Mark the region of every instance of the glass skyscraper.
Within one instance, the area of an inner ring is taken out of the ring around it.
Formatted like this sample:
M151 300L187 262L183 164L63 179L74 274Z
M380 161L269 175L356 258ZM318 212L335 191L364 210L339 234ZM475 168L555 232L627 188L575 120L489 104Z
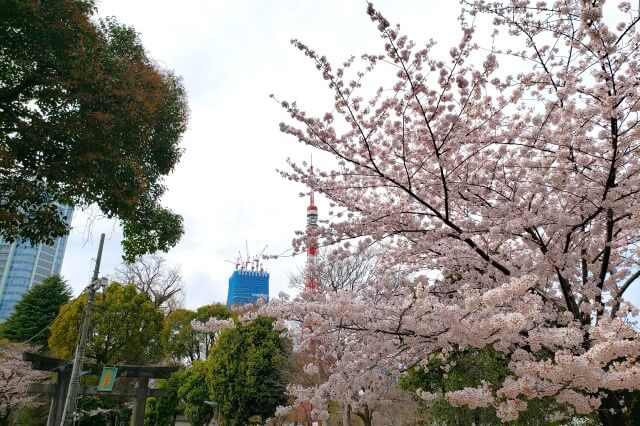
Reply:
M251 303L255 303L260 298L264 298L268 301L269 293L269 274L263 271L240 269L234 271L232 275L229 279L229 286L228 291L227 306L231 307L239 305L240 306Z
M35 285L39 284L46 278L60 273L68 236L64 236L57 239L53 245L39 244L35 245L15 243L9 243L0 237L0 322L4 322L14 310L15 306L28 290ZM66 219L68 225L70 225L73 212L73 207L60 206L61 213Z

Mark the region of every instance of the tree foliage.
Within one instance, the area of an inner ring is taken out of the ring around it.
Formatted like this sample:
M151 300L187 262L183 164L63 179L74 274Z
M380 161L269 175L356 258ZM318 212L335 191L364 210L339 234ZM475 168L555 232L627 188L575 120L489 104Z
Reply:
M111 19L97 22L92 18L95 3L91 0L1 0L0 6L0 108L0 191L3 195L0 205L0 232L6 240L24 239L49 242L69 231L58 213L54 201L70 205L86 206L96 203L107 216L119 218L123 225L125 258L131 262L137 255L167 249L176 244L183 232L181 217L162 207L159 202L165 190L162 179L174 168L181 155L179 140L186 127L187 109L184 89L178 77L154 63L147 55L135 30Z
M180 408L180 402L177 393L177 379L171 380L161 379L156 382L156 388L163 389L167 389L169 394L167 397L153 397L147 398L144 423L145 426L172 426L175 422L175 418Z
M504 354L489 347L481 349L470 349L463 351L453 351L446 357L434 357L424 366L413 368L400 378L399 384L402 388L416 392L426 391L435 394L443 395L448 392L460 391L468 387L480 387L486 383L493 387L498 387L509 374L508 365L509 361ZM455 406L445 399L441 398L428 402L417 397L423 417L434 423L452 425L491 425L501 423L494 407L481 407ZM518 420L508 423L515 425L554 424L545 420L556 411L565 409L552 398L546 398L535 401L531 401L526 411L521 414ZM582 419L586 424L590 424L588 419Z
M50 406L46 404L42 404L38 406L33 405L29 404L18 411L15 415L14 426L46 426L47 419Z
M93 358L99 363L118 363L141 364L158 360L162 358L162 347L160 338L163 322L163 313L149 301L146 295L137 291L134 286L111 283L105 291L97 294L88 337L86 351L87 357ZM83 294L62 307L59 315L53 323L49 340L49 347L56 356L66 359L72 357L75 350L83 314L87 301L87 295Z
M627 318L638 311L624 298L640 277L638 258L640 186L639 123L640 86L636 84L640 58L639 12L626 2L594 1L499 1L463 0L461 19L461 41L440 59L432 41L418 47L369 3L368 14L384 40L382 51L362 55L362 69L354 71L355 57L336 67L327 58L297 39L292 41L320 72L335 100L325 115L313 116L295 102L280 102L292 119L280 126L283 132L336 158L335 168L313 172L304 164L294 164L285 177L304 183L331 200L336 214L312 236L342 254L376 245L386 252L378 267L383 270L402 265L410 272L398 286L383 279L371 282L369 292L312 295L291 301L274 301L264 312L304 325L301 345L312 348L318 360L335 360L335 336L341 336L343 356L313 396L323 403L329 390L342 391L359 378L362 371L379 370L381 387L395 382L404 369L454 348L494 348L509 357L508 372L499 386L466 387L443 395L451 404L494 408L500 421L515 421L534 401L549 397L578 414L597 412L605 426L632 421L622 402L627 391L640 388L640 337ZM366 87L368 75L374 74L384 87ZM485 50L477 31L494 37ZM554 413L548 420L556 420L564 413ZM422 393L429 400L437 395Z
M194 362L191 366L173 373L169 380L160 381L160 388L169 390L169 396L164 398L148 398L145 414L145 425L152 426L168 426L173 424L175 415L180 412L184 414L192 425L207 425L214 415L215 408L205 403L209 398L209 389L205 380L207 365L203 360Z
M196 361L191 366L172 375L170 380L177 389L178 398L183 402L183 412L191 424L195 426L201 426L209 424L214 415L214 407L205 403L209 398L209 389L205 378L207 367L205 361Z
M59 276L52 276L47 278L41 283L31 288L16 305L15 310L6 321L2 329L2 336L12 341L19 342L29 341L34 345L42 347L46 346L51 333L49 327L58 314L62 306L68 302L71 296L71 290L65 281Z
M288 342L281 337L279 332L272 327L273 319L265 317L260 317L246 325L239 324L232 328L221 331L208 358L207 381L211 398L216 404L225 426L248 424L251 416L260 416L263 420L273 416L277 406L287 403L286 388L286 373L289 348Z
M210 318L223 319L231 318L231 314L225 305L218 304L202 306L195 311L183 309L177 309L170 313L165 317L164 326L162 332L162 338L167 356L175 362L181 362L186 360L190 363L200 360L206 360L214 343L215 333L193 328L192 324L193 320L203 323L207 322Z

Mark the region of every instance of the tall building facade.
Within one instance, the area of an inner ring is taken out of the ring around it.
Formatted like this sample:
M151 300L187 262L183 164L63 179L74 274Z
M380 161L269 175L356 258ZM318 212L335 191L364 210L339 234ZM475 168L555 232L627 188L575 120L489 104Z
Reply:
M60 273L67 242L67 235L57 239L53 245L40 244L34 245L15 242L11 244L0 237L0 322L4 322L14 310L15 306L29 289L35 285L39 284L46 278ZM60 210L68 225L70 225L74 207L62 206Z
M249 303L253 304L260 298L264 298L268 301L269 293L269 273L261 270L251 270L242 268L234 271L229 280L227 306L230 307L237 305L241 306Z

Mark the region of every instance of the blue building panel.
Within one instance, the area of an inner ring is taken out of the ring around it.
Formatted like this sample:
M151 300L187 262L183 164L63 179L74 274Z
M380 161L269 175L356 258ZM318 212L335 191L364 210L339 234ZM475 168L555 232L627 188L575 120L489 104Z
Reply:
M230 307L237 305L253 304L260 298L269 299L269 273L261 271L254 271L241 269L235 271L229 279L227 306Z
M39 284L46 278L52 275L60 275L67 239L67 235L57 239L53 245L38 244L34 245L14 242L10 243L0 238L0 322L4 322L13 312L16 304L20 301L26 292L35 285ZM60 206L60 212L68 225L70 225L74 208L67 206Z

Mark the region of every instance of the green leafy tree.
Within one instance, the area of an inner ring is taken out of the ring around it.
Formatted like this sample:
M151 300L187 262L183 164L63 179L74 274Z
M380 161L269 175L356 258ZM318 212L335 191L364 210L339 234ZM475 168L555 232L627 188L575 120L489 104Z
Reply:
M183 309L177 309L166 316L162 333L162 339L164 343L166 352L171 359L175 362L180 362L186 359L190 363L200 360L206 360L208 356L214 341L215 333L212 333L199 330L194 330L192 326L192 321L196 320L203 323L211 318L226 319L231 317L231 313L224 305L218 304L213 304L200 307L195 311Z
M121 363L142 364L155 361L162 357L161 341L159 337L162 329L163 313L149 301L147 295L139 292L131 285L124 286L118 283L111 283L105 291L97 294L95 307L91 320L86 352L87 356L93 358L99 363ZM84 294L62 306L59 315L52 325L49 346L55 355L62 358L72 357L75 349L82 317L88 297Z
M197 332L191 327L191 322L195 316L195 312L187 309L177 309L165 316L164 325L161 337L168 357L174 362L178 363L185 359L191 362L199 357L199 342L196 335Z
M175 417L178 413L181 407L177 392L177 379L171 380L162 379L157 382L156 388L163 389L167 389L169 394L167 397L158 398L154 397L148 398L146 404L144 426L172 426L175 422ZM172 377L177 376L175 372Z
M49 409L49 405L45 403L46 404L34 405L30 405L23 408L19 411L15 417L14 422L15 426L45 426L47 423L47 418Z
M176 244L183 232L182 218L161 206L159 201L165 191L163 179L176 165L181 155L180 138L186 127L188 112L183 85L178 77L149 58L135 30L113 20L99 21L92 19L95 9L93 0L0 0L0 142L0 234L8 240L22 239L49 242L69 231L54 202L84 206L96 203L106 216L120 218L124 231L123 252L127 261L133 261L137 255L167 249Z
M222 331L216 340L208 359L207 380L211 398L216 404L225 426L246 425L253 415L266 419L273 416L278 405L285 405L287 401L286 388L287 382L285 375L288 368L289 342L282 338L279 331L272 329L273 318L260 317L248 325L239 324L233 328Z
M486 347L482 349L472 349L451 352L443 359L439 357L433 357L426 366L413 368L400 379L400 387L406 390L415 391L421 389L428 392L441 394L462 389L466 387L478 387L486 383L493 387L497 387L510 373L508 366L508 360L503 353L497 351L490 347ZM472 409L467 406L453 406L443 399L430 402L426 402L418 398L419 410L425 418L435 424L458 425L494 425L502 423L497 416L494 407ZM547 420L548 416L555 412L562 411L566 409L551 398L528 401L528 409L520 415L518 421L508 423L514 425L543 425L554 424ZM580 419L584 425L592 424L588 418Z
M20 342L29 340L34 345L42 347L46 346L51 333L49 327L58 314L62 306L69 301L72 292L66 282L59 276L52 276L45 279L42 283L31 288L17 304L14 311L4 324L1 335L11 341Z
M148 398L146 407L145 426L168 426L172 424L173 419L178 412L182 412L192 425L207 425L214 415L214 407L205 403L209 398L209 390L205 379L206 367L205 361L195 361L192 366L172 374L169 380L162 380L159 387L169 391L169 396L164 398Z
M204 403L209 399L209 391L205 377L207 367L205 361L195 361L191 367L173 374L170 381L177 385L177 394L179 398L183 403L183 413L192 425L199 426L208 424L214 415L214 407Z

